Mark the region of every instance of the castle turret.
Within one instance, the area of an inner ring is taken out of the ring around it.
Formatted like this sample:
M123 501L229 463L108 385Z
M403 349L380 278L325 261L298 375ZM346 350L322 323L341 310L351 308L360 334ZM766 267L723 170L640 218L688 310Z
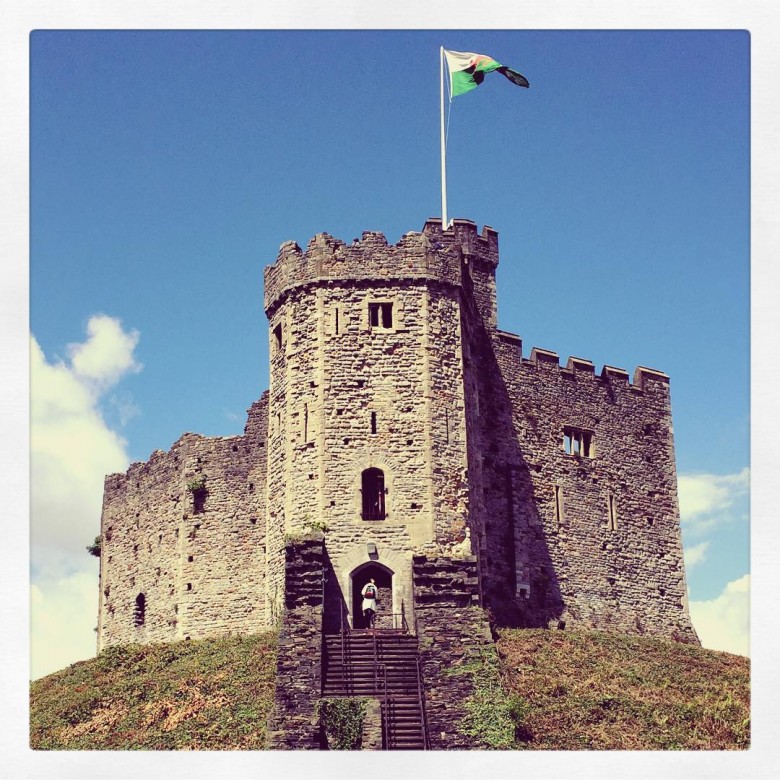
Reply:
M391 579L393 611L411 603L411 558L413 550L446 549L466 542L468 522L468 489L461 318L464 278L469 262L495 267L498 239L492 230L478 237L474 223L463 220L443 234L435 221L429 221L422 233L408 233L394 246L380 233L367 233L349 245L324 233L313 238L304 252L294 243L282 244L277 262L266 270L266 311L269 321L271 370L268 502L269 524L292 534L314 526L327 527L327 547L344 601L351 606L355 590L354 572L372 563ZM482 294L486 318L495 310L495 290Z

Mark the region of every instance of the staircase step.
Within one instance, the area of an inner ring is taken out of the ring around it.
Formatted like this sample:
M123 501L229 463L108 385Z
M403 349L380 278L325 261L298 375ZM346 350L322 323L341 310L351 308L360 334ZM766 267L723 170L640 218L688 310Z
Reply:
M381 701L382 717L386 730L386 749L399 750L422 750L425 746L423 716L420 699L418 661L418 641L415 635L355 630L346 635L326 635L323 639L323 679L322 692L324 696L373 696Z

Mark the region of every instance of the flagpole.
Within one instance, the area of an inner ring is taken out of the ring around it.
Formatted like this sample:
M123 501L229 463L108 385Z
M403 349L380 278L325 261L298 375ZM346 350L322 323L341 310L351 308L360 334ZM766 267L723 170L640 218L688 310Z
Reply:
M448 225L447 214L446 181L446 155L445 132L444 105L445 105L444 92L444 51L443 46L440 49L440 99L441 115L440 119L441 149L441 184L442 190L441 194L442 206L442 230L446 230Z

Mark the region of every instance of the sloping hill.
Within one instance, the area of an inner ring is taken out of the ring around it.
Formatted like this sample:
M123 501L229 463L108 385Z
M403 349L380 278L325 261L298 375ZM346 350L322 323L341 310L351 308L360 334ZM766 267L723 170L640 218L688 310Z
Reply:
M496 644L500 660L483 659L452 673L473 673L480 683L463 727L472 730L486 747L540 750L736 750L749 748L749 662L746 658L651 638L594 632L530 630L501 630ZM274 701L276 634L268 633L252 636L110 649L99 656L31 683L31 746L35 749L255 750L264 748L266 720Z
M750 737L749 660L744 657L652 638L595 632L567 632L538 630L502 630L498 640L502 681L517 728L515 747L527 749L572 750L723 750L748 749Z
M30 711L32 748L48 750L196 750L258 750L264 746L266 717L273 703L276 665L276 633L156 645L110 648L96 658L81 662L32 683Z

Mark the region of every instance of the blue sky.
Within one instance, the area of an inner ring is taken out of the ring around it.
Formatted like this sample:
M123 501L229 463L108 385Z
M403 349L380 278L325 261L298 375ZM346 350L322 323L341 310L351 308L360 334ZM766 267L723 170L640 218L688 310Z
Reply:
M30 331L38 348L32 370L32 488L33 669L47 673L76 659L42 653L56 638L64 615L79 624L79 653L94 640L97 601L96 564L82 549L98 532L101 476L170 446L185 430L218 436L242 432L246 410L268 385L266 320L262 308L262 271L287 239L303 244L323 230L347 241L367 230L382 230L392 243L440 213L438 48L483 52L526 75L532 87L523 91L494 73L475 91L452 102L448 140L449 213L500 231L499 326L522 336L525 355L535 346L625 369L645 365L670 374L691 611L705 645L747 653L750 303L750 36L745 31L37 31L30 37Z

